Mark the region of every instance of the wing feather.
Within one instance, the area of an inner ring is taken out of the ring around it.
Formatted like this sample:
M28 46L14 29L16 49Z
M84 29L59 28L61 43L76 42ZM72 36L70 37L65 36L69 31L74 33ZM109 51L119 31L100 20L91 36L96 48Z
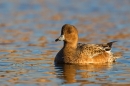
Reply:
M107 51L110 51L113 43L117 41L112 41L114 42L110 42L105 44L86 44L78 43L78 48L77 46L78 50L77 48L79 54L79 52L82 53L83 53L87 55L87 57L93 58L93 57L103 53Z

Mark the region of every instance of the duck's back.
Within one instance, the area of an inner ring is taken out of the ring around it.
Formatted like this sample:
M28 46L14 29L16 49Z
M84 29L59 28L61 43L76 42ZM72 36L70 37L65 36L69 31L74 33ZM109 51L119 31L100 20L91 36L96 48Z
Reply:
M109 45L105 44L86 44L78 43L77 50L76 48L76 52L75 56L76 54L75 58L76 57L78 61L76 63L78 62L81 63L83 62L83 65L85 63L103 63L112 62L116 59L113 57L113 55L111 51L110 52L111 48ZM82 62L80 62L81 60Z

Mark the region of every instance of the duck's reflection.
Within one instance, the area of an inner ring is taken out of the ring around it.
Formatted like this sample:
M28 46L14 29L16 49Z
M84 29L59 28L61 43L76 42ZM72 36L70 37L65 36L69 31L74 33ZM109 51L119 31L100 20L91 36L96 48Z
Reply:
M63 79L66 81L63 83L67 83L82 82L88 82L87 79L91 77L98 76L98 74L100 74L104 73L104 71L108 70L113 66L110 64L97 64L93 65L95 64L83 65L69 64L57 64L59 65L55 65L56 70L57 74L57 77L61 79Z

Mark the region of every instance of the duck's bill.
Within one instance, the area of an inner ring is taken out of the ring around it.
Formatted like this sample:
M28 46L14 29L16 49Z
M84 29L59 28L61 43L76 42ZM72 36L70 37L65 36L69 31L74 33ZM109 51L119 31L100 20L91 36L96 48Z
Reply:
M56 41L61 41L65 40L64 35L62 35L54 41L58 42Z

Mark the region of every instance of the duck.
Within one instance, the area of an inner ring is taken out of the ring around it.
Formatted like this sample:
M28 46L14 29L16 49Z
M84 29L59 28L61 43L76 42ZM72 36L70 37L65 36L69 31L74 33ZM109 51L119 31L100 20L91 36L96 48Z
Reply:
M68 24L64 24L66 25L63 25L61 29L61 33L60 37L59 37L55 40L56 42L61 41L63 41L63 46L60 51L59 51L55 57L54 62L56 64L68 64L66 63L71 64L89 64L106 63L111 63L115 62L116 58L116 56L115 58L112 52L111 51L113 42L114 43L118 41L107 42L109 43L97 44L90 44L78 43L78 31L76 27L72 25Z

